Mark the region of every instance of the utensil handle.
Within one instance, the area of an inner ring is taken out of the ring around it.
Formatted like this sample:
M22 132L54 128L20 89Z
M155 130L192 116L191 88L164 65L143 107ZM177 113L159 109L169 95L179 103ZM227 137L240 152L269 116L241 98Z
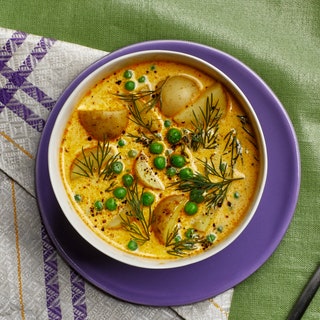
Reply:
M288 317L287 320L297 320L301 319L301 318L317 291L320 285L320 264L317 269L305 287L299 298L295 304Z

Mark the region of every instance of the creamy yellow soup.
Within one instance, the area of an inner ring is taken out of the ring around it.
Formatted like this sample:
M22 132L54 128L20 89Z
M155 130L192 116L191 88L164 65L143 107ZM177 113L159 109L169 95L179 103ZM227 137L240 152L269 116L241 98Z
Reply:
M163 61L155 61L138 64L118 71L99 82L84 96L76 107L67 125L61 145L60 161L62 174L68 195L78 214L91 230L108 243L120 249L137 255L158 259L176 258L197 254L222 241L237 227L246 214L256 189L259 172L259 152L252 127L246 114L232 94L216 80L197 70L182 64Z

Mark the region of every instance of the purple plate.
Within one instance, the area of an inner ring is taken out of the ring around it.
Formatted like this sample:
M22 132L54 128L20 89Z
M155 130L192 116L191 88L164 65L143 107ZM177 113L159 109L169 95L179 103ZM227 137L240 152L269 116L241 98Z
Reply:
M60 254L68 264L87 280L105 292L123 300L133 303L156 306L169 306L193 303L215 296L236 285L252 274L267 260L277 247L285 233L292 218L297 202L300 184L300 160L297 139L288 115L277 98L265 83L245 65L229 55L213 48L190 42L161 40L140 43L123 48L106 56L89 67L74 80L61 96L47 121L39 146L36 164L36 188L39 207L43 222L50 237ZM77 85L90 73L110 60L128 53L145 50L158 50L179 51L199 57L216 66L226 74L240 87L251 103L259 119L265 136L268 154L268 172L266 184L261 202L253 219L238 239L225 249L212 257L192 265L173 269L152 270L129 266L109 258L91 246L74 230L65 217L58 204L49 181L48 164L48 145L52 129L58 114L67 98Z

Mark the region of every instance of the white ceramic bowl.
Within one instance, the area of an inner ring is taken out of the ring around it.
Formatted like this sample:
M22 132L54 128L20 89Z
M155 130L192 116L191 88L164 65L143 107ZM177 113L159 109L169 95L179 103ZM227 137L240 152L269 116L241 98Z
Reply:
M261 198L266 180L267 170L267 155L265 142L262 130L257 117L253 109L248 100L234 82L214 66L196 57L175 51L155 50L149 51L141 51L125 55L114 59L107 62L87 75L76 87L66 100L58 115L50 137L48 163L51 183L58 202L65 216L78 233L95 248L99 250L108 256L124 263L138 267L156 269L171 268L185 266L203 260L216 254L225 248L235 240L243 231L249 223L255 213ZM152 60L167 60L186 64L196 68L202 71L216 79L225 85L234 95L239 101L247 113L254 128L257 141L260 151L260 174L257 189L248 211L246 215L235 231L223 241L204 252L190 257L166 260L160 260L144 258L125 252L110 245L94 233L81 219L74 209L68 198L60 172L59 157L60 146L63 133L71 114L85 93L103 78L121 68L126 67L135 63Z

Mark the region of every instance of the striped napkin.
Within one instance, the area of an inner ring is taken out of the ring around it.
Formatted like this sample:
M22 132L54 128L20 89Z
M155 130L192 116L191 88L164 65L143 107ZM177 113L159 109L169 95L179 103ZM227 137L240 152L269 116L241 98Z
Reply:
M0 28L0 204L0 319L140 319L190 319L194 320L227 319L232 298L233 288L211 299L190 305L175 307L154 307L135 305L122 301L96 288L67 265L56 250L46 232L41 220L36 201L34 170L38 143L47 118L65 87L86 67L106 54L106 52L18 31Z

